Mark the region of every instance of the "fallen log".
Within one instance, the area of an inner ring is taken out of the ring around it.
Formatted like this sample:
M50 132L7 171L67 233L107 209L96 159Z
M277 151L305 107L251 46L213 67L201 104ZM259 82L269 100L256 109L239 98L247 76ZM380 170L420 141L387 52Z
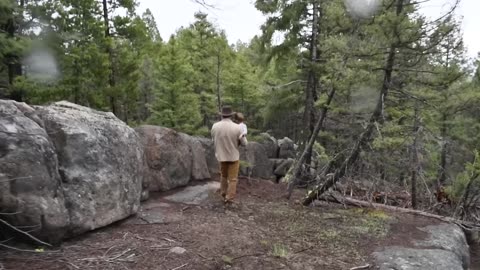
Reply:
M459 226L464 230L469 231L480 231L480 224L460 220L450 217L443 216L430 213L418 210L410 209L375 203L364 201L342 196L337 194L330 193L320 197L317 199L324 201L343 204L357 207L361 207L377 209L381 209L393 212L397 212L411 214L439 220L443 222L451 223L455 224Z

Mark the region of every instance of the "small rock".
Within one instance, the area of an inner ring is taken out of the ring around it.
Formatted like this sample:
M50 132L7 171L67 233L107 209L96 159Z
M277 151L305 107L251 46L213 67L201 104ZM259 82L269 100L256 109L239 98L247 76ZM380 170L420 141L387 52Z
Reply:
M175 247L169 250L171 251L169 252L173 253L178 254L180 255L185 253L186 251L187 250L181 247Z
M248 220L253 221L254 221L254 216L250 216L249 215Z

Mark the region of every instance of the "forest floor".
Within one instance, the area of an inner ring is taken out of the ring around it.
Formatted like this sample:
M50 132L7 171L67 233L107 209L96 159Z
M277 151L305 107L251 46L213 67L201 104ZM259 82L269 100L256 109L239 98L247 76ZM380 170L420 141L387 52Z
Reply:
M303 269L348 269L373 263L371 253L386 246L411 246L411 241L423 239L426 233L417 228L438 223L434 220L410 215L346 207L336 204L321 204L304 208L298 201L305 191L297 190L290 202L282 198L286 186L266 181L240 179L238 190L238 206L232 209L225 209L219 195L212 191L218 186L218 182L210 182L201 186L202 194L193 194L190 187L162 194L155 194L143 205L139 214L124 221L65 242L57 252L48 251L27 253L0 251L0 269L38 269L140 269L174 270L197 269Z

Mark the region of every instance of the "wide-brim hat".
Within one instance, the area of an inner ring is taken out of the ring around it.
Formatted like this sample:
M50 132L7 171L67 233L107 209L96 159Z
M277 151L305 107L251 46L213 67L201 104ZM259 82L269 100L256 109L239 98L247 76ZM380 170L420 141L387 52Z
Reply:
M236 113L232 110L231 106L223 106L221 112L219 112L219 114L225 117L233 116Z

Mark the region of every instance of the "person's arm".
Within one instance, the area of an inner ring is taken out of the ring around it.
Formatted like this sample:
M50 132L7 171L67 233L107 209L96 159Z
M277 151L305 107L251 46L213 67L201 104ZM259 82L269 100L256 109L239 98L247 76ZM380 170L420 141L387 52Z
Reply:
M215 134L214 129L215 131L215 125L213 125L211 131L211 138L213 142L215 139Z

